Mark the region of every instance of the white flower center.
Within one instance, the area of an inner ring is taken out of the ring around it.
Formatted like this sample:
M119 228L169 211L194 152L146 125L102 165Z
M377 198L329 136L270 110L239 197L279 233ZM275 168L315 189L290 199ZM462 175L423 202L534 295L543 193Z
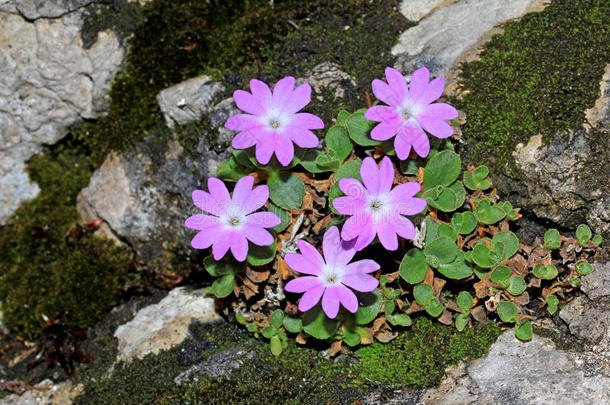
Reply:
M402 117L405 121L416 121L416 116L422 111L422 107L419 105L414 103L409 99L407 99L404 104L396 109L396 110Z
M271 110L263 120L264 125L266 125L268 129L276 131L282 130L290 121L290 117L287 117L284 113L284 115L276 111Z
M383 215L387 212L390 207L389 200L389 194L382 194L380 195L373 195L369 196L367 203L368 210L374 217L378 217Z
M323 269L323 273L321 279L324 285L328 287L340 284L341 279L345 268L330 267L332 266L325 265Z
M238 207L232 206L227 209L227 211L225 215L221 217L221 221L225 226L225 228L229 228L235 230L240 229L245 222L245 216Z

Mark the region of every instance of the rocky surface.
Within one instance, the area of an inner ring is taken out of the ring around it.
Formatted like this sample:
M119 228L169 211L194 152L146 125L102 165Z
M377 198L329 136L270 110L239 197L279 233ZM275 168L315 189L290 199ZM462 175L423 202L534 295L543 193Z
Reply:
M114 335L118 340L118 360L127 361L135 357L142 357L149 353L157 353L161 350L170 348L182 342L189 334L189 326L193 320L200 322L213 322L221 319L215 310L214 299L204 294L202 290L194 290L190 291L181 287L171 291L169 295L156 304L150 305L140 310L132 320L125 324L118 327Z
M229 349L223 350L215 353L199 363L191 367L177 376L174 380L176 385L181 385L185 383L194 382L198 381L202 377L226 377L230 375L232 371L240 367L246 359L251 359L256 355L256 351L250 348L242 347L235 347Z
M420 0L416 1L404 0L401 6L401 11L407 18L415 21L426 15L417 25L406 30L400 37L398 42L391 51L398 58L395 67L405 73L410 72L422 66L428 67L433 75L444 75L455 66L457 61L465 54L482 45L494 33L498 33L493 28L509 20L518 18L530 11L540 9L542 0L462 0L458 1Z
M69 381L55 384L50 380L47 379L34 386L29 390L25 391L22 395L13 394L0 399L0 405L69 405L82 392L83 388L82 384L74 385Z
M4 1L0 2L0 225L8 222L12 214L24 201L34 198L39 192L38 186L29 180L26 170L25 161L38 152L41 146L55 143L65 135L68 127L81 119L89 119L98 117L105 112L107 105L106 93L123 60L125 51L112 31L99 32L97 40L90 49L84 49L80 35L82 20L79 10L91 0L17 1Z
M331 92L336 100L344 98L347 91L356 86L354 78L347 73L342 71L336 63L325 62L316 66L302 78L298 78L296 84L299 85L306 82L310 84L313 90L311 97L323 102L323 91L327 90Z

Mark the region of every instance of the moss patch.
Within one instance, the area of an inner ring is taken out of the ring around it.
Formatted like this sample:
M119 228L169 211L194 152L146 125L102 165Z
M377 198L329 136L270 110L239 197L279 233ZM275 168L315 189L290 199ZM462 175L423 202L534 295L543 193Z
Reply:
M610 4L603 0L554 0L543 12L527 14L519 21L506 24L503 34L494 36L481 55L481 60L462 65L461 86L469 92L460 100L454 100L455 104L467 114L467 121L462 129L468 141L470 160L479 163L487 161L492 156L496 157L501 168L511 159L511 153L518 142L525 142L532 136L541 133L547 143L559 131L577 128L583 123L585 110L593 105L599 94L599 85L605 66L610 58L610 28L607 23L610 19Z
M441 325L426 318L420 318L412 328L388 344L374 343L357 351L361 358L360 363L354 366L355 371L366 380L375 382L412 388L421 388L435 386L439 384L447 367L455 365L462 359L473 360L484 355L499 335L500 329L494 324L485 324L459 332L455 328Z
M45 324L44 316L73 328L84 329L100 318L104 312L115 304L120 292L120 286L127 280L129 255L125 250L117 248L109 241L94 237L78 228L71 228L79 219L75 206L77 193L86 186L94 167L85 150L68 139L55 147L53 151L35 157L28 163L31 178L41 187L40 195L20 208L15 215L13 224L3 228L0 234L0 293L4 322L30 338L39 336Z

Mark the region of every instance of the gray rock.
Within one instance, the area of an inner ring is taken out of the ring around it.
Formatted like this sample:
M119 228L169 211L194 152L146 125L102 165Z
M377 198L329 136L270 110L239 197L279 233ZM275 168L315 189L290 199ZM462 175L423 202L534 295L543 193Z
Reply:
M514 337L514 331L508 330L498 338L484 358L461 366L448 371L448 375L439 387L428 390L421 395L417 403L422 404L523 404L601 404L610 402L610 378L602 375L586 376L567 352L556 349L551 340L534 335L531 342L521 342Z
M319 101L323 101L323 97L321 93L325 90L330 90L333 94L335 99L343 98L350 87L355 87L356 83L353 77L347 73L341 71L338 64L329 62L325 62L317 65L302 78L296 80L297 86L305 82L310 84L313 90L313 94Z
M106 94L124 56L124 51L115 35L110 31L100 33L94 46L90 50L83 49L80 35L81 17L79 12L66 14L60 18L36 20L32 22L4 7L0 14L0 225L8 223L12 214L23 202L35 197L39 191L38 187L29 181L24 162L40 151L41 145L54 143L66 135L68 127L81 119L97 118L105 112L107 105ZM26 3L45 7L62 2L25 1L17 4L25 7ZM64 4L77 4L68 1Z
M413 11L413 18L437 6L437 8L417 25L406 30L400 37L398 43L392 48L392 54L397 57L396 68L406 73L410 72L422 66L428 67L433 75L445 75L455 64L459 57L478 43L496 26L506 21L520 17L534 8L540 6L541 0L462 0L445 7L439 7L436 1L418 1L411 5L411 0L405 0L400 8ZM448 1L442 3L452 3Z
M17 9L26 19L31 20L42 18L55 18L60 17L77 10L85 6L94 2L96 0L14 0Z
M216 95L225 89L221 83L213 81L207 76L201 76L184 81L161 91L157 97L157 101L166 121L168 127L173 128L175 123L182 124L202 119L205 113L209 113L213 107L213 102Z
M601 126L606 128L610 128L610 64L606 65L604 74L600 83L600 95L593 107L585 112L586 121L585 125L590 127L593 126Z
M232 371L238 369L243 364L244 360L253 358L256 354L255 350L245 348L235 347L215 353L196 365L191 367L177 376L174 380L176 385L181 385L188 382L197 382L200 376L211 377L225 377L230 375Z
M578 297L566 305L559 313L560 318L568 324L570 332L579 338L584 339L592 343L597 343L601 341L608 332L610 325L610 308L602 303L595 302L591 301L585 297Z
M433 11L441 7L450 5L458 0L402 0L400 6L400 12L410 21L416 22L428 15Z
M189 291L182 287L173 290L160 302L141 309L131 321L118 327L114 335L118 340L118 360L128 361L135 357L141 358L150 353L157 353L161 350L168 349L182 342L189 334L189 326L192 320L200 322L213 322L221 319L215 310L214 299L205 295L202 290Z
M594 271L582 278L581 290L592 300L610 296L610 262L602 263L597 262L592 264Z
M84 388L82 384L75 385L70 381L55 384L50 380L47 379L36 385L30 390L26 391L21 395L13 394L0 399L0 405L70 405L77 396L82 392Z

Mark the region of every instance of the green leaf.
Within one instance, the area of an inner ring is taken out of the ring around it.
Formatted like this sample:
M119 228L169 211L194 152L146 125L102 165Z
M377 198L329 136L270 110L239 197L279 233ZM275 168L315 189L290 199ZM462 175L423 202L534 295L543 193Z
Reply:
M472 307L474 300L472 296L472 295L465 291L461 291L457 298L457 305L459 306L463 313L466 313Z
M345 110L342 110L338 113L337 120L340 125L343 125L347 119L350 115L350 113L349 112Z
M216 297L221 298L225 298L233 292L234 278L235 276L232 274L227 274L214 281L212 285L212 289Z
M463 177L464 185L469 189L474 191L478 189L485 190L491 187L491 181L487 178L489 173L489 169L485 166L479 166L474 170L472 174L467 171L464 172Z
M558 230L554 229L550 229L545 233L544 238L544 243L546 248L549 249L557 249L561 247L560 236Z
M456 153L448 150L445 150L438 153L429 159L424 171L423 185L425 190L432 188L439 185L448 186L458 178L461 168L461 159Z
M348 133L344 126L336 125L330 128L326 136L326 144L329 151L333 151L336 155L341 163L350 155L353 149L353 145L351 141Z
M419 284L424 280L428 267L426 262L424 253L420 250L416 248L411 248L403 258L400 264L399 271L400 276L407 282L411 284Z
M278 329L282 326L284 318L284 316L283 312L279 309L276 309L272 314L270 318L270 325Z
M426 160L421 158L417 158L415 159L409 159L400 161L400 169L403 174L414 175L418 175L420 168L425 166Z
M499 302L496 310L500 319L504 322L511 322L511 323L519 321L519 317L516 305L512 302L508 301Z
M515 326L515 336L520 340L524 341L528 341L532 339L533 333L532 325L530 321L528 320L527 320L522 323L517 323Z
M439 263L443 264L447 264L452 262L456 258L457 252L457 248L456 243L452 240L446 237L439 237L439 238L427 244L424 249L424 254L427 256L433 256L437 258Z
M601 245L603 241L603 239L601 235L595 235L592 240L592 242L598 245Z
M360 305L357 312L353 316L353 322L359 325L364 325L374 320L379 313L383 302L380 291L378 289L367 293L357 293L357 295Z
M428 305L426 305L425 309L428 314L433 317L437 317L442 313L444 308L438 298L434 297L433 297Z
M433 290L431 286L427 284L419 284L414 287L413 292L414 297L416 301L419 305L425 306L429 305L434 297L433 294Z
M398 313L400 314L391 315L387 315L386 318L391 325L396 326L400 326L407 327L411 325L412 323L412 319L407 314L403 313Z
M559 298L554 295L548 295L546 298L547 308L548 312L552 315L557 311L559 303Z
M344 194L340 189L338 183L340 179L345 178L353 178L361 181L360 172L360 168L363 162L359 160L353 160L348 162L347 162L337 171L335 183L331 187L329 191L329 200L331 208L334 213L339 214L333 206L333 202L336 197L343 196Z
M578 274L583 275L583 276L589 274L594 270L591 264L584 260L580 260L582 261L577 262L575 267Z
M482 243L479 242L474 248L472 252L472 258L476 265L482 268L490 268L499 261L490 256L490 249Z
M503 201L505 202L500 202L496 205L500 208L505 212L507 220L512 221L518 219L518 215L516 210L514 209L513 208L511 203L507 201Z
M580 246L585 247L587 246L589 240L591 239L592 235L591 229L586 225L582 224L577 227L576 234L576 238Z
M270 341L270 345L271 351L274 356L278 356L281 354L282 350L282 345L280 339L277 335L271 337Z
M346 326L348 325L343 325L342 329L343 331L344 338L343 339L346 344L351 347L357 346L361 341L361 336L354 330L348 327Z
M276 331L277 329L271 326L268 326L264 328L263 327L262 334L264 337L269 339L276 334Z
M495 205L491 205L491 202L487 199L482 199L478 204L475 210L475 214L479 222L484 224L491 225L496 223L503 219L506 215L506 212L502 208Z
M473 274L473 270L465 261L465 255L462 251L458 251L456 258L452 263L446 264L439 264L437 270L446 277L457 280L465 278L470 276Z
M464 202L466 193L462 183L458 181L453 183L452 185L448 187L441 185L435 187L427 190L421 196L426 199L429 204L441 211L446 212L452 212L459 208Z
M524 292L526 288L526 284L524 279L520 276L511 276L509 280L509 285L507 289L506 290L507 292L514 296L518 296Z
M509 287L510 283L511 270L505 266L499 266L495 269L494 269L490 276L490 280L495 283L499 285L501 288L505 289Z
M249 246L247 258L247 262L254 266L260 266L269 263L274 260L276 254L277 240L274 234L274 241L272 245L268 246L259 246L249 242Z
M207 256L203 261L205 269L207 270L209 274L215 277L218 277L226 275L232 275L240 273L245 271L245 263L236 261L232 256L227 256L221 260L217 261L211 256Z
M377 123L370 121L364 117L365 109L360 109L352 114L346 119L345 124L350 137L356 144L363 146L376 146L381 144L381 142L373 140L370 136L370 132Z
M302 158L299 163L310 173L316 173L331 172L337 169L334 167L323 167L318 164L319 160L324 154L318 150L312 149L308 149L304 154Z
M298 333L301 331L302 327L302 319L297 317L288 316L284 316L283 323L284 326L288 332L293 333Z
M241 178L248 175L250 171L246 169L238 163L236 159L233 156L221 163L217 169L217 176L221 179L227 181L236 182Z
M495 250L495 246L501 243L503 248L503 254L500 261L506 260L512 257L518 251L519 245L519 240L517 236L513 233L509 231L502 231L494 235L491 242L492 250Z
M453 215L451 222L452 226L459 234L466 235L471 233L475 229L477 224L477 220L474 214L470 211L467 211L463 213L457 213Z
M287 172L283 172L269 177L267 184L268 183L270 199L278 206L287 210L300 207L302 203L305 193L305 187L303 181L298 177Z
M303 325L303 330L313 337L324 340L334 335L338 327L340 321L340 317L333 319L329 319L325 314L320 305L318 305L313 308L304 314L302 325Z
M455 320L455 325L458 331L463 331L468 324L469 318L469 312L466 313L462 313L457 316Z
M558 276L558 271L555 266L551 264L547 265L536 264L533 269L533 273L535 277L547 280L551 280Z
M450 226L446 224L442 223L440 223L438 229L438 236L441 237L446 237L450 239L455 242L457 241L457 234L455 230Z
M267 228L275 233L279 233L283 231L291 224L292 220L291 216L289 213L282 209L271 204L267 209L272 212L279 216L281 220L280 224L272 228Z
M235 317L237 322L242 325L246 325L246 320L242 313L236 313Z

